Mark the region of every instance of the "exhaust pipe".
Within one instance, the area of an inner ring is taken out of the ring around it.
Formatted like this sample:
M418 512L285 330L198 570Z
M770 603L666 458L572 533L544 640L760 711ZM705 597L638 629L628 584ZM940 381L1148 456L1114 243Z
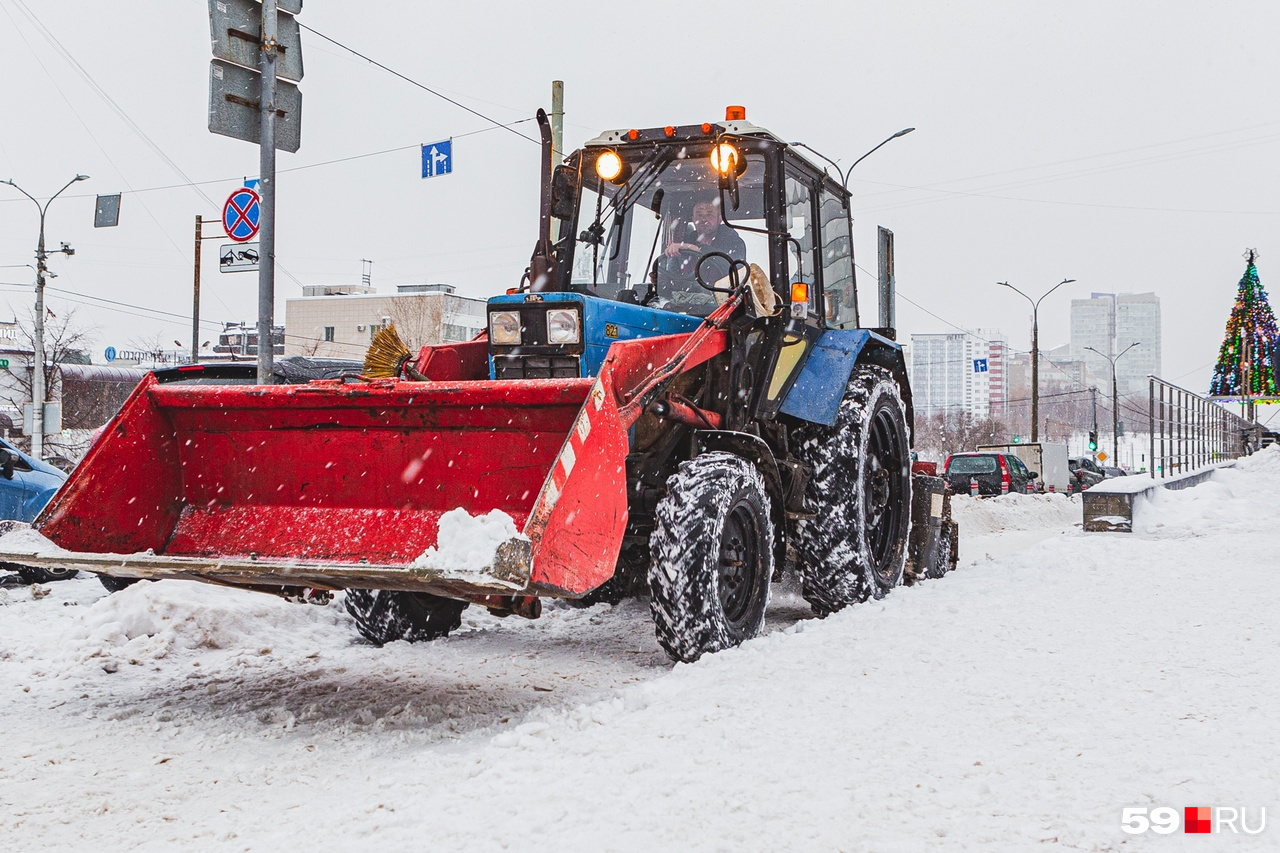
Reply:
M541 137L541 157L542 163L538 238L530 262L528 274L531 292L553 291L556 281L556 266L551 233L552 179L554 171L554 150L552 129L546 111L540 108L536 115Z

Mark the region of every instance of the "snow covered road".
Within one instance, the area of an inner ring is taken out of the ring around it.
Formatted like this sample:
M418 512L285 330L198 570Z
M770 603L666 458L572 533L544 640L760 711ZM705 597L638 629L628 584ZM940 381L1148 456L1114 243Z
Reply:
M265 596L179 582L136 585L109 598L91 577L53 585L37 600L26 587L0 591L0 849L462 850L1028 850L1051 846L1082 850L1280 850L1275 825L1258 835L1126 835L1119 826L1126 806L1244 806L1256 828L1258 809L1280 807L1278 753L1280 562L1274 555L1274 508L1280 504L1280 452L1268 451L1198 487L1140 503L1134 534L1081 534L1078 505L1059 497L956 501L963 545L957 573L819 621L793 593L775 593L766 637L690 665L672 666L657 646L644 602L579 611L554 606L536 623L466 613L463 632L434 644L364 646L340 608L293 605Z

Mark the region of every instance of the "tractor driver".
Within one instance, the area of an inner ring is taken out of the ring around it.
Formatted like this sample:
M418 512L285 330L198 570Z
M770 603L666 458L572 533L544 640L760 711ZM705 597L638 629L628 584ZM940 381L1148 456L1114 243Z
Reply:
M692 221L693 233L688 241L674 239L665 247L664 254L669 259L667 268L672 278L694 282L698 263L705 254L711 252L721 252L736 260L745 260L746 245L737 232L722 221L717 200L707 199L699 201L694 205ZM722 258L716 257L703 264L701 270L702 280L710 286L729 274L729 264Z

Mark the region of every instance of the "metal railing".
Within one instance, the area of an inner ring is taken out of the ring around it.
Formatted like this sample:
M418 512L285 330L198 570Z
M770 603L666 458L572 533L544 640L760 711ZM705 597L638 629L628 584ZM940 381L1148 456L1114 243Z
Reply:
M1149 376L1149 399L1150 473L1152 478L1164 479L1181 475L1214 464L1250 454L1259 447L1262 430L1260 425L1232 413L1214 401L1153 376Z

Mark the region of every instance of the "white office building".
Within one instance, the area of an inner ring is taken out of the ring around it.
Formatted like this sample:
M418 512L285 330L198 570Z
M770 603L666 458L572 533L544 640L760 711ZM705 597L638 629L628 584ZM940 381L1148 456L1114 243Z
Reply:
M1109 393L1111 382L1111 358L1123 353L1116 361L1116 379L1120 395L1142 396L1146 393L1148 375L1160 373L1162 360L1160 300L1153 292L1134 294L1093 293L1089 299L1071 300L1071 359L1085 362L1091 384Z
M923 417L965 411L977 418L999 415L999 410L1007 396L1008 380L1006 365L1008 351L1006 337L998 331L978 329L971 333L912 334L908 366L916 417Z
M326 285L304 286L304 296L286 300L284 354L362 360L372 339L381 327L393 324L413 352L423 345L470 340L484 328L487 300L456 295L454 286L447 284L399 284L395 294L379 294L371 286L346 287Z

